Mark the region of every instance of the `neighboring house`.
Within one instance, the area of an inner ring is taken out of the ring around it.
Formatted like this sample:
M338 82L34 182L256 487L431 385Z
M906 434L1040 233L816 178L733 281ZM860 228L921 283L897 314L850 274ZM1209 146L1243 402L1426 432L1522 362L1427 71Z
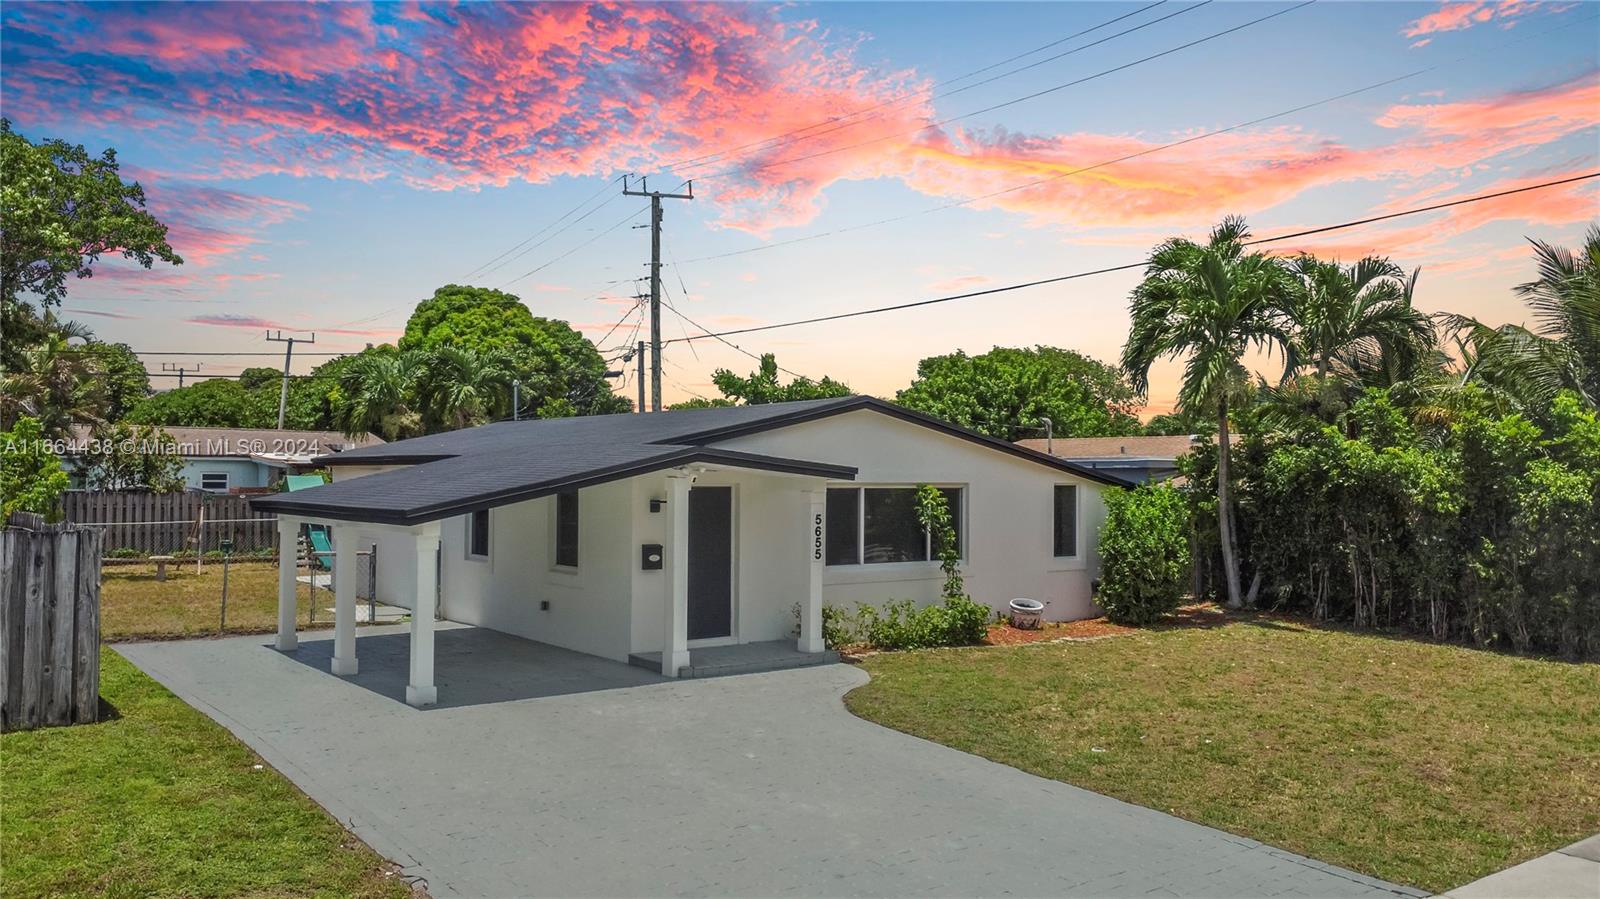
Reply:
M969 593L998 610L1018 596L1041 600L1052 620L1098 615L1090 590L1098 569L1096 538L1104 516L1103 491L1123 483L1096 470L948 424L880 400L860 396L756 406L499 423L346 452L320 461L333 471L333 484L254 500L256 509L276 512L288 540L308 521L333 527L336 570L354 556L339 548L377 546L379 598L413 608L410 702L433 702L432 624L436 611L449 618L616 660L660 652L661 672L675 677L701 647L794 639L802 653L822 653L821 607L908 598L923 603L938 602L943 579L913 505L917 484L937 484L951 500ZM355 672L354 606L338 596L334 672ZM280 649L295 647L293 569L280 572Z
M164 427L183 460L182 475L188 487L220 493L258 492L272 489L285 474L301 472L317 466L314 459L352 449L382 444L382 440L369 434L353 439L334 431L318 431L187 427ZM82 479L71 459L93 449L93 436L89 429L79 426L68 448L68 467L74 489L83 487Z
M1167 436L1089 437L1020 440L1018 444L1033 450L1044 452L1131 484L1167 480L1178 476L1176 458L1190 451L1196 439L1189 435Z

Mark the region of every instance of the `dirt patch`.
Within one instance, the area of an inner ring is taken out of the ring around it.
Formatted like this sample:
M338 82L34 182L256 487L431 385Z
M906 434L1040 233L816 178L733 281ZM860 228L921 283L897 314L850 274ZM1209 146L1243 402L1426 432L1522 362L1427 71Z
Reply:
M1096 639L1123 635L1136 632L1141 629L1112 623L1104 617L1065 622L1045 622L1038 629L1028 630L1016 628L1004 622L991 625L984 645L1002 646L1063 640ZM1229 620L1223 609L1210 602L1181 606L1174 615L1158 623L1155 627L1166 628L1215 627Z

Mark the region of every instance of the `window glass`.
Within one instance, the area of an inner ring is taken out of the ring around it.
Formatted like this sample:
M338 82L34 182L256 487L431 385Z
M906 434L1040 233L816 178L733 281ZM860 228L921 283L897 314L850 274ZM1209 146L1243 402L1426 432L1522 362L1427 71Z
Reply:
M1076 557L1077 541L1077 487L1073 485L1057 485L1054 489L1054 555L1058 557Z
M229 486L229 475L225 472L210 472L201 474L201 489L216 491L226 491Z
M827 565L851 565L860 563L859 542L859 502L860 492L858 488L827 489L826 495L825 560Z
M916 512L916 490L912 488L865 488L862 562L867 563L885 563L915 561L924 561L928 558L926 530L919 523Z
M471 514L469 520L469 555L481 557L487 557L489 553L489 510L479 510Z
M556 551L555 560L557 565L577 567L578 563L579 512L578 495L576 491L557 493Z
M953 528L955 532L955 548L959 554L963 548L963 539L962 492L961 488L939 488L947 502ZM943 547L937 535L933 535L933 554L936 559Z

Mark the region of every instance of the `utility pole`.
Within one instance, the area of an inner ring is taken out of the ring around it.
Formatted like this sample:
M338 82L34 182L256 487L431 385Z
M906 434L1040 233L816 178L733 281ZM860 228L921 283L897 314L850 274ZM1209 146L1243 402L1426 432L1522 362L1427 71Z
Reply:
M637 360L638 399L635 413L642 413L646 411L645 405L646 399L646 374L645 370L646 348L645 341L639 340L635 348L627 351L621 360L624 364Z
M661 352L660 303L661 288L660 271L662 207L661 202L663 198L693 200L692 181L685 181L689 193L683 194L650 191L644 178L640 180L641 190L629 189L627 176L624 176L624 196L648 196L651 200L651 255L650 296L651 300L650 319L651 407L652 411L661 411Z
M166 372L176 372L179 378L178 387L181 390L184 386L186 373L192 371L197 371L203 367L203 363L196 363L188 367L163 362L161 371Z
M297 341L311 344L315 344L315 336L313 332L310 338L284 337L281 330L275 334L269 330L266 334L266 339L270 342L286 342L286 349L280 395L280 401L277 422L277 430L284 429L286 407L293 347Z

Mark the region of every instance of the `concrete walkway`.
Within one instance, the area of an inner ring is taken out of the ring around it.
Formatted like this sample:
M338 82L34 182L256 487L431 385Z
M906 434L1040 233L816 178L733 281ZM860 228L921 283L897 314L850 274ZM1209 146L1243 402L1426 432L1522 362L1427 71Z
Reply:
M1600 833L1563 849L1544 855L1443 894L1439 899L1600 899Z
M402 629L375 627L357 637L361 674L347 681L328 674L329 635L307 634L296 653L280 654L262 637L119 645L116 649L184 699L225 725L375 848L424 880L434 896L746 896L1256 896L1385 897L1420 894L1249 840L1012 769L857 719L843 708L840 695L866 680L863 672L843 664L701 680L669 681L644 670L478 629L446 628L438 633L439 707L418 710L403 703L406 638Z

